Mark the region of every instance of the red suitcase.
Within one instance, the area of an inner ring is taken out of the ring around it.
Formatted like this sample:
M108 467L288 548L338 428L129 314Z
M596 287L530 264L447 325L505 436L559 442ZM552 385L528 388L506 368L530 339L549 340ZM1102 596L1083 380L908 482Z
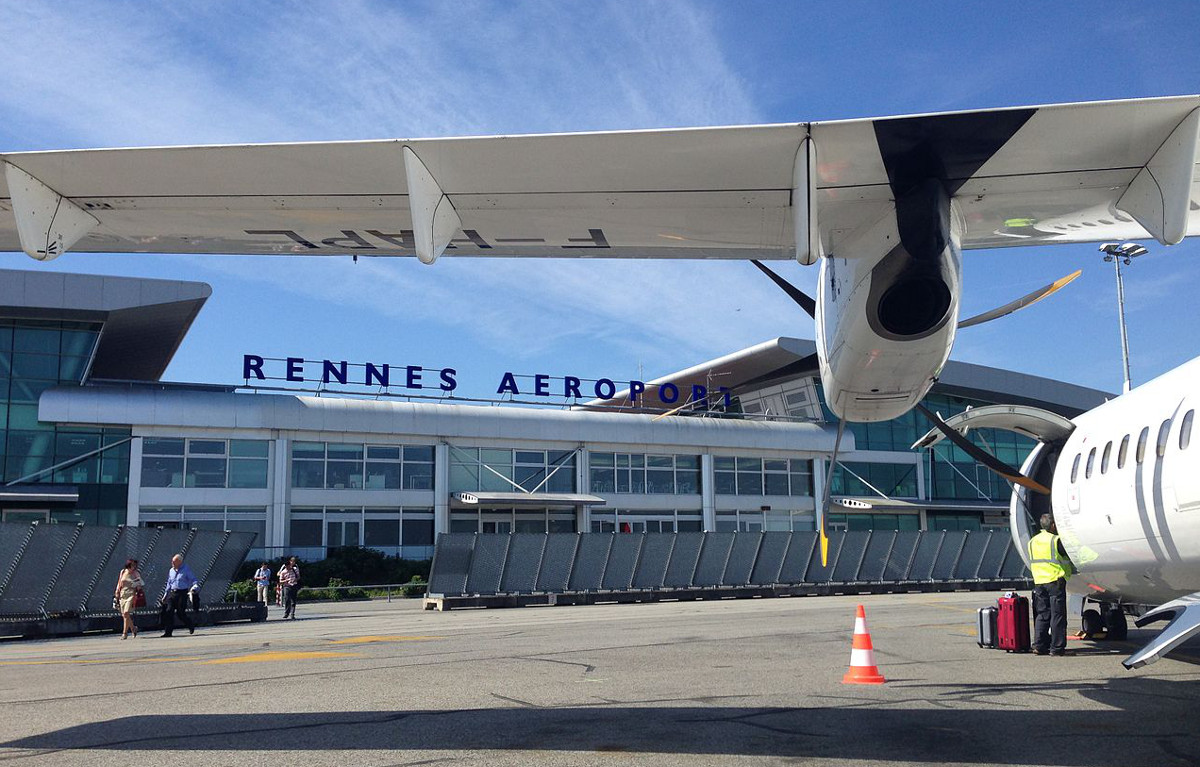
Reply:
M1030 611L1028 598L1010 591L998 600L997 629L997 647L1003 650L1022 653L1031 651L1030 632Z

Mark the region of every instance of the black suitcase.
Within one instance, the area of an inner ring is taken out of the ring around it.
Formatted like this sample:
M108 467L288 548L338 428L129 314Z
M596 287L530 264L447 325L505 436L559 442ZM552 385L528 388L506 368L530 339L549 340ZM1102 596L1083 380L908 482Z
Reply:
M997 623L998 609L995 605L977 609L977 642L980 648L997 648Z

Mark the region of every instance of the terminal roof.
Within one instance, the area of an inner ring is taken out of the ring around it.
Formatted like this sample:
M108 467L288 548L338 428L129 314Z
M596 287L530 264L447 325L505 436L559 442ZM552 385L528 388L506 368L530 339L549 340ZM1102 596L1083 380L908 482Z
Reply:
M89 375L93 378L158 380L166 369L197 314L213 291L207 283L198 282L72 274L40 271L0 270L0 317L104 323Z

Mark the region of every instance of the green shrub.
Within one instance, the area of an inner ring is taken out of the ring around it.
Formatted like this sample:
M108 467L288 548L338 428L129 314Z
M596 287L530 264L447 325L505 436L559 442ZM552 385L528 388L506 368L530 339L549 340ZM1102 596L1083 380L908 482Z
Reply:
M254 601L257 597L256 586L252 578L246 580L236 581L230 584L229 591L236 594L236 601L241 602L247 602Z
M304 600L347 599L360 599L369 597L365 590L358 589L339 592L320 588L318 584L339 585L363 585L397 583L417 583L428 580L432 560L408 560L386 555L374 549L353 547L330 549L328 558L312 562L300 561L301 581L304 588L297 597ZM245 561L236 578L249 584L245 597L240 589L238 598L251 600L256 596L252 578L262 559ZM275 577L286 557L268 561L272 574L272 602L274 598ZM401 589L406 596L420 596L424 594L425 586L406 586Z
M405 585L402 590L404 595L411 598L416 597L422 597L426 593L427 585L424 578L419 575L413 575L410 579L410 583L415 585Z

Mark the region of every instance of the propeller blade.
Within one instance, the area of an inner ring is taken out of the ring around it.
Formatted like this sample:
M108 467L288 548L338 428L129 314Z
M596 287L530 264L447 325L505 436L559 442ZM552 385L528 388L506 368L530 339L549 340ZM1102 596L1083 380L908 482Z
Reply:
M815 318L815 300L775 273L757 260L751 260L752 263L793 299L811 317Z
M1024 475L1017 469L1005 463L976 445L953 428L949 426L939 417L920 404L916 404L916 409L923 415L956 446L960 448L972 458L990 470L1014 483L1044 495L1050 495L1050 491L1047 487Z
M1068 275L1001 307L979 314L958 323L959 329L981 324L1007 315L1029 306L1051 295L1067 285L1081 275L1081 269Z
M822 567L827 567L828 551L828 537L826 532L825 521L832 495L832 480L837 461L840 445L844 431L844 421L839 420L834 449L830 461L826 476L825 486L821 505L817 509L817 524L819 535Z

